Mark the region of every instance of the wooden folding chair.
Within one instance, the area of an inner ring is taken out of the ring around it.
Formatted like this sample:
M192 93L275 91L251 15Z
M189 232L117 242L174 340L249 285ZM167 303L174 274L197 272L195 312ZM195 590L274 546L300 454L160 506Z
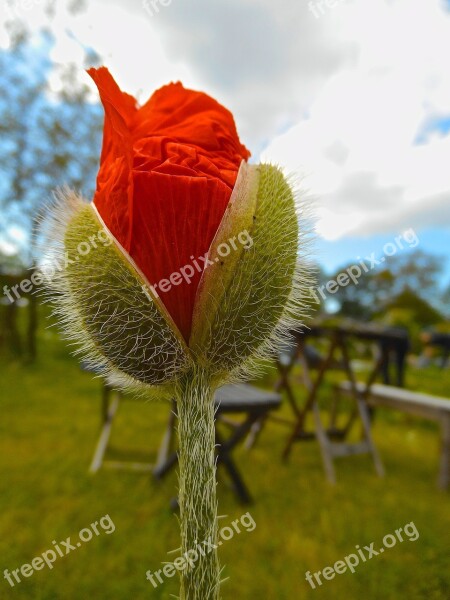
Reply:
M104 381L102 391L101 415L102 425L101 431L94 453L89 470L92 473L97 472L102 466L107 468L138 471L151 472L154 464L134 461L114 461L105 459L106 452L109 444L113 422L123 397L122 393L114 389Z

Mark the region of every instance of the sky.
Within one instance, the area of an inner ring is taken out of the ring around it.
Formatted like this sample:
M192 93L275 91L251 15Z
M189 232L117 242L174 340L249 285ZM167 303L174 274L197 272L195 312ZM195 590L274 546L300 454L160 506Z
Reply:
M317 216L318 256L325 268L331 271L365 253L380 252L383 245L401 232L413 228L419 236L421 249L447 256L446 269L450 277L450 2L439 0L239 0L87 0L86 10L72 16L60 4L52 28L57 41L51 55L57 63L74 62L80 66L80 79L89 81L83 71L84 47L96 49L123 89L138 96L143 103L157 87L180 79L186 87L205 90L233 111L242 141L252 150L254 161L264 160L280 164L298 181L299 191L313 202ZM35 30L44 22L41 0L12 0L0 3L0 18L3 23L9 10L18 14ZM8 40L0 27L0 47ZM61 85L54 76L53 87Z

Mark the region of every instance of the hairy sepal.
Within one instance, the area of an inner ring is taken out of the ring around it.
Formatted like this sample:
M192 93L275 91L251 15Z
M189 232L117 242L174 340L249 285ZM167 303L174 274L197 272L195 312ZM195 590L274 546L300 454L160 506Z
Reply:
M223 380L244 378L252 373L259 360L273 355L285 340L291 328L299 326L307 310L305 288L309 282L309 272L305 262L299 260L300 239L298 209L293 191L280 169L271 165L246 165L250 177L244 177L236 184L234 196L243 206L235 205L238 218L225 220L211 246L209 256L218 256L217 245L247 229L253 243L241 251L231 253L221 270L222 276L218 277L219 265L210 266L204 272L197 299L195 327L192 339L198 360L207 365ZM248 211L244 206L247 200Z
M64 254L65 267L49 282L54 294L60 321L68 336L78 345L80 353L92 367L100 368L113 384L121 387L142 391L142 385L148 393L150 386L172 386L191 364L189 352L181 336L161 305L151 295L150 289L138 271L99 220L92 206L85 203L70 191L59 198L54 218L59 235L59 252ZM88 244L92 247L87 254L80 254L80 244ZM109 242L105 243L98 242L100 231L102 241L107 235ZM157 392L163 397L164 393L162 389Z
M216 316L220 309L222 301L226 296L229 286L233 284L234 275L243 254L246 250L243 245L236 241L241 232L251 232L256 218L256 207L260 173L258 168L243 161L240 168L234 189L218 230L211 244L207 258L207 267L204 272L197 291L192 323L192 330L189 345L193 352L201 360L205 358L204 349L208 345ZM229 246L232 239L235 247L231 249L227 256L221 256L218 250L222 244Z

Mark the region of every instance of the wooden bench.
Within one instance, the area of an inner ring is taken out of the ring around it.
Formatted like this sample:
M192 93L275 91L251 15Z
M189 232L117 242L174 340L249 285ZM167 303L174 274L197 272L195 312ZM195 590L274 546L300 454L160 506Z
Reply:
M450 481L450 399L412 391L401 388L379 384L372 384L366 398L366 402L371 406L382 406L404 412L422 418L436 421L441 424L442 438L442 445L438 485L443 489L448 488ZM345 393L351 393L351 383L347 381L337 385L338 390ZM365 393L365 384L358 382L357 387L358 392Z

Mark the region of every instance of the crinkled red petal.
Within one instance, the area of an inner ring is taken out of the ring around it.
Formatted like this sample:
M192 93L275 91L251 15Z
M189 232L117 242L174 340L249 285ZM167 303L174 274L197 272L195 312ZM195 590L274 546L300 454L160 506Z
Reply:
M185 339L189 339L196 292L204 265L203 259L217 230L232 192L241 161L249 157L249 151L240 143L231 113L206 94L187 90L179 83L166 86L157 91L143 107L137 108L136 99L121 91L106 68L88 71L98 87L105 110L104 139L94 204L107 227L133 259L160 297Z

